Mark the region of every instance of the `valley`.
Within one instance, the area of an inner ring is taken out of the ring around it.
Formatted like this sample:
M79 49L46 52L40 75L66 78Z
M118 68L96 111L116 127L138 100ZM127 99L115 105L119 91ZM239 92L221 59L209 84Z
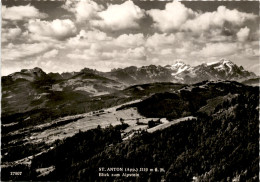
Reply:
M7 137L14 136L20 134L24 134L25 137L9 141L8 145L14 146L18 143L24 145L29 144L34 145L43 143L51 148L45 150L41 152L30 156L26 156L26 158L1 164L3 168L7 167L11 167L17 165L30 165L30 160L31 162L33 156L38 156L49 151L49 150L53 149L54 143L57 140L63 140L69 137L71 137L80 132L85 132L89 130L97 128L97 127L104 128L111 126L115 126L124 124L128 127L121 131L122 140L130 139L136 132L140 132L143 130L147 130L147 132L152 133L158 130L164 129L174 124L190 119L196 119L190 116L174 120L170 122L165 118L147 118L142 116L137 112L137 108L131 108L120 110L116 109L120 108L125 105L134 104L142 101L140 100L129 102L124 104L102 110L71 116L60 118L49 123L34 126L33 129L29 127L24 129L13 132L6 136ZM148 123L150 120L155 122L159 120L156 126L149 128ZM2 156L4 157L9 154L6 153ZM65 123L64 121L69 121ZM3 152L5 149L3 147Z

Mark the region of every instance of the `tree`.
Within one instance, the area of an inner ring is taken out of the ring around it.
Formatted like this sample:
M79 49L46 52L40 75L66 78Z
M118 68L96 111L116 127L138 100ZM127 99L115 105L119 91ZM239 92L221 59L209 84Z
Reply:
M155 122L152 120L151 119L148 123L148 128L151 128L155 126Z

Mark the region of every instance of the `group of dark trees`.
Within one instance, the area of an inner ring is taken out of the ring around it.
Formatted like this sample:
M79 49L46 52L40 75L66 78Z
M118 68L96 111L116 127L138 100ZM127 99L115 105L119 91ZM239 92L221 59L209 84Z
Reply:
M26 167L21 165L15 167L5 168L2 169L2 180L11 180L9 179L18 180L46 180L48 179L60 181L66 180L66 174L70 173L73 166L77 166L82 160L90 158L96 154L105 150L105 148L122 141L121 136L120 130L127 128L127 124L123 124L115 127L110 126L104 129L99 126L95 129L84 132L79 130L79 133L71 137L64 140L57 140L55 143L55 147L54 149L33 158L32 163L30 167ZM53 165L55 166L55 172L51 174L47 178L37 179L38 174L35 169L48 167ZM24 171L22 176L10 176L10 171L20 171ZM35 150L37 147L35 144Z

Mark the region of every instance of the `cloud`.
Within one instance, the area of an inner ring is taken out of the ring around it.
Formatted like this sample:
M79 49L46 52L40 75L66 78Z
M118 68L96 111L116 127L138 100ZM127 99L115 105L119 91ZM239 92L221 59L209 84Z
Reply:
M106 9L101 5L91 0L85 0L77 1L67 0L63 8L69 11L74 13L76 18L78 22L82 23L83 22L87 23L92 26L108 30L121 30L131 28L139 28L139 23L138 25L139 20L145 16L145 11L136 6L132 1L128 0L121 4L108 4L108 7Z
M43 58L52 58L57 56L59 52L57 49L54 49L50 51L43 54Z
M187 30L193 31L194 32L198 32L205 31L211 28L222 27L223 27L225 22L228 22L236 26L240 26L247 20L252 20L256 18L257 16L253 14L241 12L235 9L233 10L228 9L224 6L219 6L216 11L203 13L199 14L193 19L188 20L182 27L182 29Z
M92 43L87 46L89 47L80 47L74 51L66 55L68 57L74 59L90 60L95 61L103 60L102 56L101 56L104 51L105 53L105 50L103 48L104 44L100 44L100 42L96 42L98 43Z
M222 29L218 28L210 29L209 31L205 32L204 33L200 35L201 40L204 40L204 42L228 42L232 41L233 38L234 40L233 32L230 30L225 28L225 27Z
M87 31L82 29L77 36L68 39L67 45L70 47L66 52L66 56L68 60L77 60L79 63L79 65L84 65L84 66L93 68L97 65L99 70L108 71L112 68L117 67L114 65L127 66L133 64L137 65L144 61L146 61L148 52L144 45L146 40L143 34L140 33L136 34L123 34L116 37L109 37L106 33L96 29Z
M115 49L112 51L101 51L99 50L98 60L112 60L123 63L127 63L139 60L145 61L147 58L147 52L145 47L141 46L141 47L130 48L121 50L117 49ZM87 51L84 53L87 53L89 56L91 53L91 51ZM97 54L92 54L92 56L97 56Z
M248 48L244 50L245 55L252 56L254 56L259 57L260 55L259 54L259 50L258 49Z
M95 2L90 0L83 0L79 1L67 0L63 8L69 11L74 13L78 22L81 22L93 19L98 17L97 13L105 8L101 5L99 5Z
M145 47L142 46L142 47L131 48L127 50L126 49L126 54L123 53L123 57L137 60L146 60L147 58L147 53Z
M41 37L49 37L60 40L63 40L69 37L76 35L77 29L75 25L71 20L67 19L63 20L57 19L50 22L46 21L42 21L38 19L34 20L30 20L28 24L28 30L32 33Z
M10 40L15 40L20 34L21 36L22 30L18 27L14 28L2 28L2 34L1 41L4 42L8 42Z
M197 46L193 45L193 42L192 41L188 41L183 39L182 44L180 45L181 46L175 49L175 52L180 55L185 56L185 57L189 55L189 52L197 48L195 47Z
M2 48L2 60L5 61L11 60L15 61L19 61L20 59L28 57L37 55L38 54L43 53L49 50L52 46L52 45L43 42L41 43L23 44L15 44L9 43L7 46L3 47Z
M251 13L240 12L236 9L231 10L226 8L225 6L219 6L216 11L210 12L196 12L184 6L181 2L175 1L165 4L165 9L161 10L157 9L153 9L146 12L152 17L154 22L153 26L157 28L163 32L168 32L176 30L181 31L189 31L197 33L201 33L202 31L206 31L212 28L217 28L215 27L223 28L225 22L228 22L235 26L241 26L245 21L254 19L258 16Z
M69 70L80 69L84 66L108 71L111 68L134 65L139 66L151 64L172 64L175 59L185 59L189 64L194 65L206 60L208 61L225 57L234 61L255 60L259 58L259 32L254 23L256 15L250 13L246 13L235 9L232 10L222 6L210 12L203 12L190 9L180 2L174 1L159 9L143 10L132 2L136 1L124 1L120 4L116 3L101 5L99 1L85 0L76 1L68 0L63 7L69 11L62 10L54 14L61 13L62 19L44 21L39 19L45 16L31 5L16 7L26 7L33 10L37 13L30 13L19 10L17 14L12 15L13 9L3 6L5 13L3 20L2 37L2 52L4 65L12 68L12 64L16 63L21 67L30 65L41 66L49 70ZM17 20L28 20L27 23L17 22ZM254 40L257 40L255 46L252 46ZM75 17L71 18L74 13Z
M161 52L162 55L165 55L172 54L172 49L170 48L165 48L167 49L163 49Z
M138 60L146 60L146 56L147 52L146 53L146 48L142 46L140 47L121 49L119 49L115 47L111 50L104 49L101 44L92 44L89 49L79 50L79 49L75 51L72 53L67 54L67 57L74 59L91 60L91 61L95 60L96 61L113 60L123 62Z
M199 52L201 56L208 57L223 57L231 55L236 53L238 50L239 49L236 43L208 43L202 48L203 49Z
M143 34L142 33L134 34L124 34L120 35L117 37L111 37L109 36L104 32L94 29L96 30L88 30L90 31L81 30L77 36L69 38L67 42L67 46L76 49L88 49L92 47L93 49L93 46L97 48L98 47L103 51L107 52L115 50L121 50L131 48L139 47L144 45L146 40Z
M258 16L251 13L247 13L241 12L236 9L231 10L226 8L225 6L219 6L217 10L217 15L218 15L220 20L218 21L221 21L221 19L225 21L239 25L243 24L246 20L249 20L254 19Z
M116 30L121 30L131 28L138 28L139 26L138 21L142 18L143 18L145 14L144 10L141 9L137 6L131 1L127 1L118 5L109 5L106 10L102 11L98 13L100 20L92 20L91 23L94 26L99 27L103 29Z
M173 45L175 42L176 38L174 34L165 34L167 33L162 34L154 33L154 34L148 37L146 41L146 45L148 48L152 48L157 49L158 47L169 46Z
M251 41L249 42L241 42L239 43L242 51L240 52L246 56L259 58L260 54L259 49L259 41Z
M132 47L139 46L143 45L145 41L144 36L142 33L137 33L139 34L123 34L116 38L115 41L116 44L123 47Z
M191 10L192 9L187 8L181 3L177 1L172 1L174 2L168 3L166 4L164 10L154 9L150 10L147 12L152 18L155 23L154 26L163 32L167 32L173 30L179 29L181 25L182 25L190 18L194 17L196 13Z
M102 62L113 61L130 64L131 63L135 64L140 65L146 61L156 57L163 63L164 59L170 60L177 46L185 45L181 41L184 39L177 40L175 34L165 34L167 33L160 34L156 33L151 35L144 36L142 33L132 34L123 34L116 37L109 37L106 33L99 30L93 30L89 31L81 30L78 35L69 39L67 45L73 49L73 51L68 51L67 57L70 59L74 59L88 61L102 61ZM192 47L192 45L186 45L187 41L185 44L186 48L188 46ZM178 33L177 36L181 37ZM182 36L185 37L185 35Z
M2 18L5 20L14 20L12 21L28 19L42 18L46 18L47 16L47 14L39 12L39 10L35 8L36 7L29 5L25 5L27 6L14 6L10 7L2 6Z
M245 28L242 28L238 31L240 32L236 32L238 33L236 34L239 41L243 42L247 40L250 32L250 29L247 27L243 27Z
M77 36L73 37L68 39L68 46L71 47L81 48L85 47L89 48L90 47L92 43L97 43L104 44L105 42L112 41L112 38L108 36L107 35L105 32L102 32L98 30L91 30L89 31L81 30Z

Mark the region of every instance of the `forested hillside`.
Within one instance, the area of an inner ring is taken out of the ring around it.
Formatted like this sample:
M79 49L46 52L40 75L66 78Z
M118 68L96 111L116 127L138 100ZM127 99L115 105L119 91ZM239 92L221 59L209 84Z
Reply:
M194 180L203 181L231 181L235 179L242 181L258 181L259 169L258 165L259 157L258 153L259 121L259 88L246 86L232 82L228 83L219 83L213 84L209 82L207 88L204 84L193 85L190 91L195 96L193 101L197 102L196 97L207 98L205 101L191 107L190 113L198 118L195 119L183 121L168 128L151 133L145 131L141 131L130 139L122 141L120 131L125 129L129 126L123 123L115 127L110 126L104 129L100 128L78 133L74 136L61 141L56 141L53 149L39 156L34 156L32 163L29 167L22 166L18 166L11 168L6 168L2 170L2 179L11 179L7 171L24 171L24 177L14 176L13 180L27 180L31 179L38 180L86 181L160 181L163 179L167 181L190 181ZM164 169L164 172L139 172L140 177L99 177L99 167L160 168ZM145 108L145 103L149 103L151 108L156 104L160 104L159 99L168 101L167 109L172 110L176 107L176 102L169 101L177 98L183 102L185 96L172 95L168 93L164 94L160 93L140 103ZM164 117L168 117L167 112L164 111L166 107L158 107L153 113L154 115L164 113ZM41 169L51 167L55 169L45 175L41 175L37 169ZM149 99L157 98L156 102L148 102ZM183 94L182 90L179 94Z

